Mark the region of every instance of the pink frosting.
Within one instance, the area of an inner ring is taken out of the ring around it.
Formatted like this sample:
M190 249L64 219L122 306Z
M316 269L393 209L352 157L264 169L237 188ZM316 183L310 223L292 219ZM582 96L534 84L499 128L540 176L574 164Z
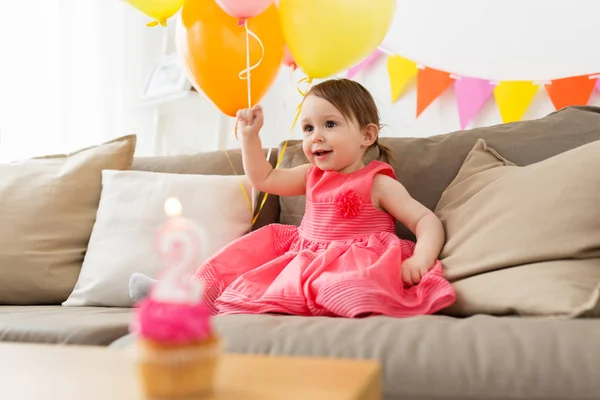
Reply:
M178 344L204 339L210 336L212 332L212 328L210 322L211 314L207 305L202 302L194 304L172 303L161 302L154 299L149 296L138 304L133 330L142 337L153 340L167 343Z

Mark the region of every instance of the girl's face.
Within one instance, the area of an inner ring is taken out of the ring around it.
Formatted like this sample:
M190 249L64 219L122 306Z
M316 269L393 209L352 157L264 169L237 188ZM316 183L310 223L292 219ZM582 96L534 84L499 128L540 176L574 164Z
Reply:
M355 119L347 120L344 116L336 107L326 100L314 95L309 95L303 100L301 124L303 135L303 149L306 156L312 164L323 170L331 170L343 173L350 173L364 167L363 160L364 152L377 138L377 130L373 133L372 126L368 129L361 129Z

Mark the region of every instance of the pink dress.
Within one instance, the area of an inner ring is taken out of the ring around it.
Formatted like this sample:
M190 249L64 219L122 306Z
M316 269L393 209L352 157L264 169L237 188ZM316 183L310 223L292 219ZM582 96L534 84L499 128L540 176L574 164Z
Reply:
M450 305L456 299L453 287L442 275L442 265L438 260L417 286L405 287L401 278L401 262L413 254L414 242L398 238L395 233L395 218L372 205L371 189L374 176L379 173L395 178L393 170L387 163L373 161L365 167L350 174L321 170L314 166L309 167L306 180L306 210L300 227L276 224L267 226L246 235L226 246L199 267L194 276L205 283L205 299L215 314L238 314L278 313L309 316L326 316L359 317L371 315L402 317L433 313Z

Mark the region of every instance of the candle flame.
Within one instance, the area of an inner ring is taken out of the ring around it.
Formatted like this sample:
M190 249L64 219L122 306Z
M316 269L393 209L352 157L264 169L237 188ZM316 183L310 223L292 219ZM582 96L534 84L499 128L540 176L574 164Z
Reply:
M182 211L182 207L180 202L176 197L171 197L166 200L164 208L167 215L167 216L171 217L180 216Z

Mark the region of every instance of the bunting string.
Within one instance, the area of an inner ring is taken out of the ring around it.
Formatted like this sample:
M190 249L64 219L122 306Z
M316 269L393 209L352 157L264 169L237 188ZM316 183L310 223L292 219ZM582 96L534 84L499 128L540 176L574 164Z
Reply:
M498 81L465 76L419 64L412 60L379 47L374 53L348 71L347 77L352 80L356 75L372 66L379 57L387 56L387 72L389 77L392 103L396 102L405 95L410 87L416 86L416 114L417 118L448 89L453 85L461 129L465 129L469 124L481 111L487 102L494 98L504 124L521 120L542 86L556 110L569 106L587 105L594 90L600 91L600 73L596 72L590 74L559 78L548 81L537 81L533 80L521 81L502 80Z

